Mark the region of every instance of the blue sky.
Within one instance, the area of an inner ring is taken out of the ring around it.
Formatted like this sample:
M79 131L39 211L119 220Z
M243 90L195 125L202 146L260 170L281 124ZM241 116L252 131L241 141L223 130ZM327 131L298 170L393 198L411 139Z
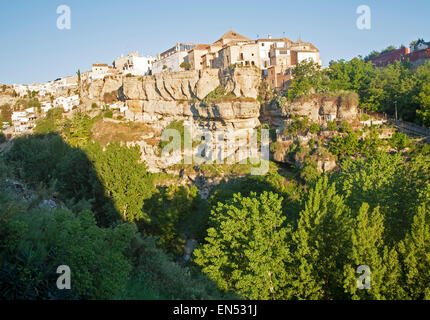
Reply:
M171 47L177 42L190 41L197 43L212 43L228 30L232 29L253 39L271 34L275 37L285 36L293 40L300 36L302 40L313 42L320 50L324 66L334 59L349 59L358 55L366 55L374 49L380 50L390 45L407 45L418 37L430 42L430 0L399 1L395 0L312 0L297 1L281 0L262 1L246 0L189 1L103 0L15 0L2 2L0 13L0 83L31 83L53 80L59 77L75 74L78 69L82 71L88 70L93 62L111 63L116 56L137 50L141 54L155 54ZM359 5L368 5L372 11L372 30L360 30L356 27L357 9ZM71 8L71 30L59 30L56 26L58 15L55 10L63 3Z

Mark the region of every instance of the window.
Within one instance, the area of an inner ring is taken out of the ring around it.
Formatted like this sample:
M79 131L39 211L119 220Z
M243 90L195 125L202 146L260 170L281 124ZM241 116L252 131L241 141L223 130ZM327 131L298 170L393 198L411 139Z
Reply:
M243 53L240 53L240 57L239 60L244 60L244 56Z

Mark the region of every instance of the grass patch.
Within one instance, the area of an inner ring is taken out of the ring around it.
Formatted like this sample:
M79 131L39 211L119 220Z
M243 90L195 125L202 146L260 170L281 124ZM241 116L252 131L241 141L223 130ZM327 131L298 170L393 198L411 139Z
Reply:
M124 142L141 141L143 140L142 136L147 135L154 132L153 128L145 124L133 122L122 123L106 122L101 119L94 123L92 130L92 136L94 140L98 142L102 145L106 145L111 142L116 141Z

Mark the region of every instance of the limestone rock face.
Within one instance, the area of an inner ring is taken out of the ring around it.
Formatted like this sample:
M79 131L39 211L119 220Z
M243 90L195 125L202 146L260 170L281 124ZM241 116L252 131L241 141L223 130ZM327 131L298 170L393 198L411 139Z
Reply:
M101 93L101 97L103 97L105 93L108 93L117 92L122 85L122 77L120 76L116 76L112 77L105 77L103 87Z
M240 97L247 97L256 99L258 95L258 88L260 83L261 75L259 70L254 68L239 68L234 69L233 71L226 71L221 77L221 84L225 87L227 92L233 92L235 96Z
M355 120L357 117L358 113L358 109L356 104L351 104L353 105L346 106L342 106L338 108L338 112L337 115L340 120L351 121Z
M145 100L148 98L147 97L143 88L143 81L140 81L139 78L133 77L126 77L125 79L124 77L123 94L125 99L128 100Z
M357 104L352 103L350 104L343 104L338 101L340 100L336 98L328 99L321 99L316 98L306 101L287 102L282 108L273 103L266 103L262 105L261 116L262 120L269 123L275 128L279 128L283 127L286 120L290 120L294 117L306 117L316 123L324 123L330 119L340 121L352 121L356 119L358 113L357 108Z
M218 70L216 69L206 69L201 72L201 76L197 83L196 82L195 95L196 97L201 100L205 98L210 92L217 88L220 84L220 80L218 74Z
M92 100L100 100L101 102L101 93L104 85L104 81L105 80L99 79L94 81L89 85L88 90L87 97Z

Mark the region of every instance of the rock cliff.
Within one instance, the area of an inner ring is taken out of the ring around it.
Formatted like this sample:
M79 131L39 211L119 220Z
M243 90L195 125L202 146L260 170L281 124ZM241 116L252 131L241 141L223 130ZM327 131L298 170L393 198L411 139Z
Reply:
M152 171L158 171L180 162L182 158L180 153L160 159L158 145L163 131L174 121L182 121L191 127L193 133L198 135L205 129L213 132L217 130L233 132L237 139L249 138L250 131L260 125L260 121L268 124L280 132L296 116L305 116L314 122L322 124L328 120L353 120L357 113L357 105L351 97L340 96L312 97L306 100L286 102L280 107L276 102L259 104L258 97L261 76L260 71L252 67L238 67L222 71L215 69L209 69L198 71L167 72L151 76L114 76L81 85L81 99L88 109L94 102L100 106L106 104L108 99L121 101L129 108L123 116L125 120L142 123L153 129L150 133L146 133L144 138L138 141L126 143L140 146L144 158Z

